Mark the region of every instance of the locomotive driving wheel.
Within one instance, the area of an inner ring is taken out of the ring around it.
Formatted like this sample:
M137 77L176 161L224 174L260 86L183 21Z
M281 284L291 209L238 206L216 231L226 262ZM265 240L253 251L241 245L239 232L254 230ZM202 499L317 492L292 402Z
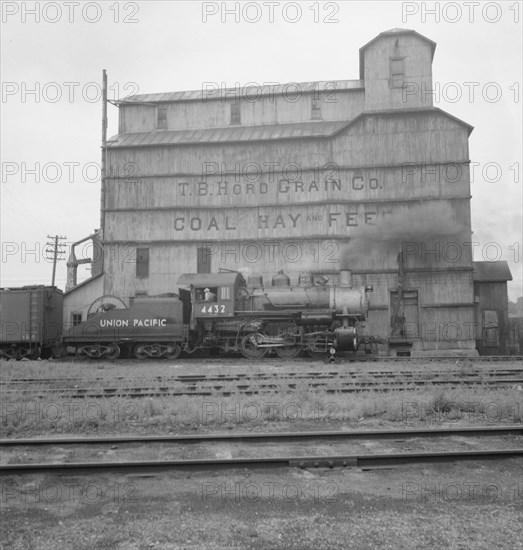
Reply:
M260 333L250 333L243 337L241 344L241 351L244 356L249 359L260 359L264 357L268 352L268 348L262 348L258 345L261 341L263 337Z
M301 345L297 341L298 332L298 328L296 324L291 321L280 333L282 337L287 341L286 345L275 347L274 350L277 356L281 358L288 359L294 358L298 356L301 351Z
M311 348L307 349L307 353L311 358L316 359L321 359L325 357L327 353L328 349L328 345L325 337L317 336L308 341Z
M301 346L285 346L281 347L273 348L277 356L284 359L291 359L297 357L301 351Z

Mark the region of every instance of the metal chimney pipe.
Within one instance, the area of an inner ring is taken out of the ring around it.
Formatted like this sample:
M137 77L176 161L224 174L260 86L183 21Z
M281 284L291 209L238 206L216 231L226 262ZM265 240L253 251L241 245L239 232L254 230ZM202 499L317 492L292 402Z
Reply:
M70 255L66 265L67 265L67 273L66 292L72 289L77 286L77 269L79 265L74 252L74 247L71 247Z
M80 244L94 238L97 234L93 234L80 240L73 243L70 248L70 255L66 265L67 265L67 273L66 292L76 287L77 285L77 270L79 265L90 262L92 261L90 259L84 260L77 260L75 253L75 247Z

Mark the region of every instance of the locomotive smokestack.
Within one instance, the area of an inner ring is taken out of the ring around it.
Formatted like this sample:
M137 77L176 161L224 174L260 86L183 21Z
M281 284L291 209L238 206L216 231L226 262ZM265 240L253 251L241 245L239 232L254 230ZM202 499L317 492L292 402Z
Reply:
M352 274L351 270L347 269L343 269L341 270L340 271L340 277L339 286L342 287L352 287Z

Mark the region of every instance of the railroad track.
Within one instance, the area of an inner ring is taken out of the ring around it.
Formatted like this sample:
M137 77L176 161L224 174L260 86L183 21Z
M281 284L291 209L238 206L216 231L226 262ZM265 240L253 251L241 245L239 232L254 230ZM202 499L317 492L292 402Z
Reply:
M514 355L510 356L481 356L475 357L453 356L435 356L413 357L408 356L386 357L369 355L371 356L361 356L357 358L345 358L348 362L352 362L356 361L361 362L374 362L381 361L391 363L404 361L409 362L446 362L458 360L465 362L479 362L484 363L505 362L509 361L520 362L523 360L523 356L518 356Z
M265 379L287 377L329 377L380 376L402 376L409 377L429 374L434 375L452 375L467 376L482 375L489 376L504 375L514 373L523 373L523 368L485 370L484 369L451 371L447 370L437 371L427 371L423 370L415 371L410 370L402 371L323 371L272 372L262 373L238 373L216 374L193 374L172 376L158 375L147 376L150 380L168 381L217 380L229 379L234 380L244 378L254 378ZM0 379L0 384L64 381L78 381L85 380L85 377L63 377L57 378L40 377L36 378L22 378ZM115 376L111 380L132 380L128 377ZM101 376L88 379L95 381L109 379ZM133 377L139 379L144 377Z
M298 389L304 389L302 385L280 381L273 384L235 384L228 387L221 385L195 385L176 388L167 386L157 387L109 387L97 389L89 388L33 388L3 389L0 394L3 399L25 395L29 395L33 397L58 396L73 399L80 399L84 398L97 399L112 397L139 398L147 397L214 396L249 395L256 395L273 392L284 393L292 393ZM451 388L463 386L488 386L509 387L523 385L523 378L508 378L504 379L458 380L454 379L440 380L411 380L407 382L365 381L340 382L335 380L335 387L328 383L315 382L306 384L304 388L317 392L321 391L330 394L337 394L376 391L405 391L426 386L445 386Z
M515 375L523 375L523 368L514 369L478 370L464 372L460 371L433 371L429 372L423 371L361 371L285 372L255 373L197 374L170 376L153 376L128 378L123 376L111 377L96 377L92 378L78 377L54 378L14 378L7 380L0 380L0 387L28 384L71 384L77 382L109 382L122 381L128 383L147 381L165 383L184 383L207 382L274 380L299 379L336 379L379 378L400 378L430 380L443 376L459 378L476 377L484 379Z
M475 460L495 460L523 457L522 446L500 450L499 443L497 447L471 450L419 452L356 453L324 456L310 455L297 455L259 456L260 452L257 446L255 457L208 458L165 460L143 460L49 463L0 464L0 475L38 473L90 473L180 470L212 470L227 468L280 468L284 467L317 468L350 467L367 468L416 463L449 462ZM520 438L523 434L523 425L507 426L420 430L416 429L377 431L339 431L227 434L203 434L172 436L132 436L112 438L58 438L8 439L0 440L0 448L17 447L26 448L48 446L52 448L79 445L114 445L164 443L179 444L227 442L264 444L277 441L287 444L299 441L310 443L325 440L374 440L378 439L411 440L418 438L430 439L461 436L475 438L509 436Z
M469 357L460 355L448 356L431 356L413 357L405 355L397 356L384 356L372 354L352 354L346 353L341 356L337 356L337 363L369 363L376 362L393 363L404 362L409 363L424 362L449 362L458 360L463 362L472 363L521 362L523 359L523 355L493 356L485 356ZM220 363L226 360L233 360L246 361L241 355L230 355L212 359L205 357L195 357L193 358L183 357L175 362L176 364L182 361L188 361L190 364L192 361L203 360L209 364ZM65 362L97 364L96 360L91 360L81 359L74 356L66 356L68 357L53 358L53 362L60 363ZM317 362L322 359L306 357L298 357L300 358L288 359L277 358L278 364L293 363L299 361L306 363L312 363ZM128 364L144 363L142 360L131 358L116 360L117 364L123 365ZM268 364L275 358L265 358L261 363Z

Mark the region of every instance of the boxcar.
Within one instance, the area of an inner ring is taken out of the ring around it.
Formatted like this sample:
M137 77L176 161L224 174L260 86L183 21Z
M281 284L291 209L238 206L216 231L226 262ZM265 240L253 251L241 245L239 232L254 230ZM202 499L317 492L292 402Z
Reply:
M52 354L52 347L60 342L63 322L63 292L55 287L39 285L0 289L0 356L10 359L15 359L19 360L25 357L30 359L49 358Z

